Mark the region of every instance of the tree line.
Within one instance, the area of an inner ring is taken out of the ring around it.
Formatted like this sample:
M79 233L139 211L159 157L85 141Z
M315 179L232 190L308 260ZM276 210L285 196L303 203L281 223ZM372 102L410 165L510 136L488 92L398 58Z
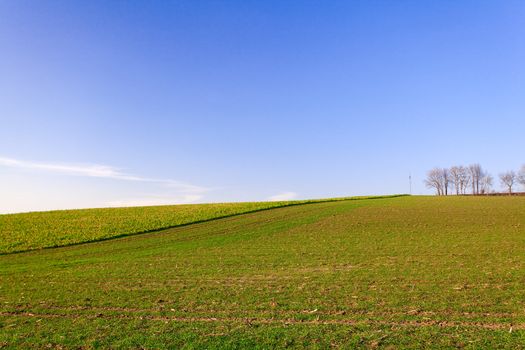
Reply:
M435 168L429 171L425 180L425 184L427 188L431 188L435 190L437 195L447 195L451 194L462 195L469 193L476 195L486 194L495 192L492 190L494 178L478 164L473 164L468 166L453 166L449 168ZM525 166L524 164L518 172L511 170L499 174L500 185L511 195L514 189L517 184L521 184L525 187Z

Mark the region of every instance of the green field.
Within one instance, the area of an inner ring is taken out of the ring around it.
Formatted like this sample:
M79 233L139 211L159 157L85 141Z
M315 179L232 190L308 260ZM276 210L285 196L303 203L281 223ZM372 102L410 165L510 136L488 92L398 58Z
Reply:
M139 207L89 209L79 210L66 210L0 215L0 254L83 243L148 232L199 222L251 212L286 206L329 201L346 200L354 200L370 198L381 198L381 195L372 197L355 197L314 200L292 201L228 203Z
M48 212L38 212L4 215L0 215L0 253L22 251L82 243L140 233L223 217L254 211L289 205L295 202L255 202L251 203L228 203L193 205L156 206L148 207L108 208L77 210L64 210Z
M272 348L276 347L309 348L440 348L525 348L525 197L404 197L368 200L348 200L289 206L228 217L155 232L72 246L0 255L0 347L13 348L224 348ZM41 230L35 229L30 235L38 236Z

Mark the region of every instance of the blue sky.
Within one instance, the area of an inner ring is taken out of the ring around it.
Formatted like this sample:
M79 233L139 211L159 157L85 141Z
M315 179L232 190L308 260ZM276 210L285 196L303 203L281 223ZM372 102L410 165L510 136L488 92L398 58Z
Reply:
M412 173L414 194L431 193L422 185L426 171L432 167L479 162L493 175L525 164L525 39L525 2L519 1L49 1L0 1L0 212L125 205L305 198L408 192L408 174Z

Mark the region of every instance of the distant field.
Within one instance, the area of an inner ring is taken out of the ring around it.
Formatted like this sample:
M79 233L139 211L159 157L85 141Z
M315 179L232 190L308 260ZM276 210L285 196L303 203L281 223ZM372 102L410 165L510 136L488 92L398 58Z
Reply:
M0 256L0 347L15 348L202 348L351 348L488 348L525 349L525 197L426 197L416 196L370 200L341 201L282 207L149 233L93 243Z
M272 208L327 200L312 201L253 202L162 206L69 210L0 215L0 253L5 253L68 245L87 242L140 233L172 227L250 212ZM369 197L354 197L349 199L363 199ZM330 200L343 200L339 198Z

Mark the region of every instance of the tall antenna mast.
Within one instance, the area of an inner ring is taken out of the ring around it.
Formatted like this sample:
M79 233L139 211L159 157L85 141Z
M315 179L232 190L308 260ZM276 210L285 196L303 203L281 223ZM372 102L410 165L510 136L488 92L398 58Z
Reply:
M410 191L409 193L411 196L412 192L412 180L411 173L409 173L409 185Z

